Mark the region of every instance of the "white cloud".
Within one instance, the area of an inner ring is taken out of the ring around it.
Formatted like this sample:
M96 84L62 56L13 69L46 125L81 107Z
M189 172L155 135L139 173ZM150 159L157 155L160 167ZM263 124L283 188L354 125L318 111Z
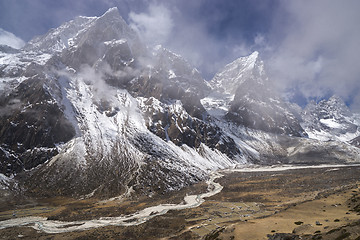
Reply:
M130 26L136 30L139 34L139 35L143 37L148 44L156 45L157 44L162 44L168 40L172 31L173 27L173 21L171 17L171 12L163 5L158 5L154 3L151 3L147 13L138 13L130 12L129 14Z
M358 93L354 98L351 105L350 106L351 110L352 110L356 112L360 113L360 96Z
M247 46L244 42L242 43L234 46L232 51L234 56L240 56L238 57L245 56L251 54L249 46Z
M22 48L25 44L25 42L21 39L17 37L13 34L0 28L0 45L7 45L12 47L18 49Z
M255 45L259 45L261 46L266 44L266 43L264 35L258 33L255 37L254 40Z
M360 39L360 31L357 25L360 21L360 15L357 13L360 8L360 2L355 0L350 0L345 2L334 0L322 0L314 1L306 0L304 1L283 1L282 3L287 15L287 20L285 24L279 22L275 22L272 31L279 36L274 37L275 41L272 44L278 47L271 53L272 57L268 60L273 78L278 80L278 85L283 88L297 86L301 90L305 97L323 97L330 93L339 95L348 100L354 93L354 89L360 89L360 69L358 66L360 51L359 45Z

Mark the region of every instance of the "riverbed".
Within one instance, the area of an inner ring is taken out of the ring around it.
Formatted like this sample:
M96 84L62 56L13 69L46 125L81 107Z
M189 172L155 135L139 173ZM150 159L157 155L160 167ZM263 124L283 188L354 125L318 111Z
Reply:
M294 166L289 165L285 166L269 166L265 167L261 166L249 166L245 168L228 169L210 173L210 179L207 181L208 189L207 193L189 195L185 196L183 202L179 204L162 204L146 208L135 213L116 217L104 217L96 219L81 221L62 221L48 220L44 217L38 217L34 216L19 218L15 218L3 221L0 222L0 229L25 226L50 234L57 233L62 233L87 230L97 228L109 226L136 226L144 223L158 216L164 215L171 210L181 210L198 207L205 202L205 198L214 198L214 196L222 191L223 185L214 181L224 176L221 174L238 173L265 172L277 172L301 169L319 169L326 168L326 171L336 171L341 168L360 166L358 165L329 165L307 166Z

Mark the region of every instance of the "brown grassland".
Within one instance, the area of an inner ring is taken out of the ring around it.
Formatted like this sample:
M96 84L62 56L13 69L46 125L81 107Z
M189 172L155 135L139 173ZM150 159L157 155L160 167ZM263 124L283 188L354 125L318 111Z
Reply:
M8 228L0 230L0 239L174 239L325 239L360 239L360 190L359 185L360 167L351 167L312 169L302 169L273 172L223 172L224 176L217 180L225 188L218 194L209 198L200 206L195 208L169 212L163 215L155 217L145 223L136 226L122 227L111 226L69 233L49 234L39 231L27 226ZM41 200L32 200L32 204L15 205L11 204L1 206L0 220L25 216L43 216L49 219L68 221L93 219L105 216L118 216L136 211L146 207L163 203L180 203L186 194L192 194L206 191L206 183L200 183L179 192L148 198L131 199L124 201L100 201L96 199L79 200L60 198Z

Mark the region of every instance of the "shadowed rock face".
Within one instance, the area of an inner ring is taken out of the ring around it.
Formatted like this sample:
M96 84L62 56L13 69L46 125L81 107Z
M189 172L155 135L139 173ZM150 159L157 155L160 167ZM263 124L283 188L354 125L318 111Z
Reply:
M68 141L74 137L75 133L74 128L64 116L63 112L53 100L47 91L43 88L44 80L38 77L34 77L20 84L15 91L8 96L3 98L1 102L2 113L0 117L0 137L2 161L1 162L1 172L8 175L19 172L25 169L29 170L50 159L58 153L56 144Z
M351 144L355 146L360 148L360 136L358 137L357 137L350 141L350 145Z
M184 101L176 101L173 105L169 106L163 105L164 107L163 111L158 111L153 107L155 99L150 99L144 102L143 108L146 116L152 119L147 122L147 126L150 131L163 139L163 140L172 142L179 146L185 144L192 148L199 148L202 143L206 145L212 149L216 149L232 158L236 157L237 155L241 155L241 153L233 139L229 137L215 124L214 124L209 116L205 115L205 111L201 112L203 119L199 119L192 109L197 107L190 103L191 98L187 99L188 102ZM200 103L201 109L203 109L202 105ZM186 109L187 107L191 110ZM185 105L187 103L190 105Z
M0 52L7 53L17 53L20 51L17 49L15 49L11 47L6 45L1 45L0 43Z
M291 110L290 106L274 95L270 94L264 85L259 85L251 79L244 81L242 85L237 90L229 111L226 116L227 119L236 123L247 127L261 130L277 134L283 134L293 136L301 137L306 135L299 122L299 119L295 117Z
M249 56L240 58L229 64L221 71L216 75L212 81L212 85L215 90L229 94L234 96L233 100L230 104L230 108L225 117L228 120L247 127L277 134L282 134L301 137L307 135L300 125L300 119L294 115L294 111L291 106L279 97L274 90L264 70L264 64L256 51Z

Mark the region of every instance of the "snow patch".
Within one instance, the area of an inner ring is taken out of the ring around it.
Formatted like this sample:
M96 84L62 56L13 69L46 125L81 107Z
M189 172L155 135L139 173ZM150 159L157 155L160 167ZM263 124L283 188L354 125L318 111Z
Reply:
M337 123L335 119L320 119L319 121L323 124L330 128L342 128L342 125L338 123Z

